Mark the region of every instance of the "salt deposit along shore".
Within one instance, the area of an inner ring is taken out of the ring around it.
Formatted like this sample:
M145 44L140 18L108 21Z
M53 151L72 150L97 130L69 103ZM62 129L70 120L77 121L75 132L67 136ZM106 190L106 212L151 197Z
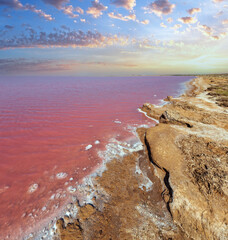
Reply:
M149 103L145 103L140 109L149 117L160 121L155 127L147 128L138 128L137 133L141 142L132 152L129 147L124 149L124 154L106 163L101 174L96 175L81 186L81 195L77 195L76 201L69 204L67 213L56 221L50 237L55 240L102 239L211 239L228 239L227 219L228 199L228 186L227 182L228 158L228 75L211 75L209 76L200 76L192 80L186 93L178 98L166 97L167 104L160 107L156 107ZM28 239L38 239L32 237Z

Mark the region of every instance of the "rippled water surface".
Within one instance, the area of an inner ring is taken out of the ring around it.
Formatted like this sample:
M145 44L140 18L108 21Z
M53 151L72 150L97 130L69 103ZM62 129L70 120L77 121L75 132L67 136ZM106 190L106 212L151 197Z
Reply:
M73 191L69 191L69 186L76 186L77 182L90 173L102 160L98 157L97 150L103 150L111 138L124 139L131 136L130 130L132 126L143 124L151 124L151 120L147 119L144 115L138 112L137 108L146 102L157 104L168 95L177 96L183 91L184 85L191 77L170 76L166 77L83 78L65 77L0 77L0 214L0 233L1 239L5 239L8 234L12 234L12 230L18 235L48 217L52 217L67 200Z

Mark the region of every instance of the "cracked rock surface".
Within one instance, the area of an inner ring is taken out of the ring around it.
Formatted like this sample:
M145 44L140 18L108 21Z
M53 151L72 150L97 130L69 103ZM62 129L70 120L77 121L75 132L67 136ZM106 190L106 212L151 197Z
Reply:
M198 78L194 82L194 89L192 93L177 99L170 98L170 103L159 109L159 113L163 112L160 118L160 124L153 128L148 129L145 134L150 150L151 157L158 167L161 181L165 176L160 169L165 168L169 173L169 180L173 193L173 198L169 205L174 223L182 229L186 236L192 239L228 239L227 213L228 205L228 186L227 182L228 170L228 112L224 102L218 104L218 96L213 96L211 85L213 85L213 89L218 89L218 86L223 86L228 84L228 76L206 76ZM152 105L141 108L146 110L149 117L156 117L155 109Z

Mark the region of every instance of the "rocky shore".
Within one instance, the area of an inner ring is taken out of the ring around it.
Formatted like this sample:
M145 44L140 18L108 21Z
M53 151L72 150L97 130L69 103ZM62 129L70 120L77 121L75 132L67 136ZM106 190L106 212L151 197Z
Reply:
M136 131L142 143L142 150L132 153L126 151L126 155L107 163L106 168L101 177L96 177L88 188L88 192L93 188L94 195L91 203L84 203L79 200L70 207L76 209L76 217L64 216L56 221L56 230L53 237L54 240L105 239L113 240L118 239L201 239L228 239L227 213L228 207L228 185L227 181L228 157L228 75L199 76L189 84L189 90L179 98L166 97L167 104L161 107L154 106L149 103L144 104L141 109L150 117L159 120L159 124L151 128L141 128Z

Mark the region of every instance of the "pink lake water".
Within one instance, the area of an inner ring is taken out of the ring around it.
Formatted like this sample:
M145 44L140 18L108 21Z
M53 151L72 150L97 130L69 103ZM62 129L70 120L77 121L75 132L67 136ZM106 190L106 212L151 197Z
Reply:
M182 93L186 82L190 80L191 76L170 76L162 77L109 77L89 78L59 77L0 77L0 216L0 239L19 239L28 230L34 229L43 219L52 218L56 213L67 201L71 193L67 190L69 185L76 186L81 179L92 172L102 160L98 155L98 151L104 150L112 137L121 140L131 137L130 126L137 126L143 124L149 125L154 123L136 110L146 102L160 104L162 99L168 95L177 96ZM87 145L92 145L92 149L86 150ZM95 144L95 140L99 140L99 144Z

